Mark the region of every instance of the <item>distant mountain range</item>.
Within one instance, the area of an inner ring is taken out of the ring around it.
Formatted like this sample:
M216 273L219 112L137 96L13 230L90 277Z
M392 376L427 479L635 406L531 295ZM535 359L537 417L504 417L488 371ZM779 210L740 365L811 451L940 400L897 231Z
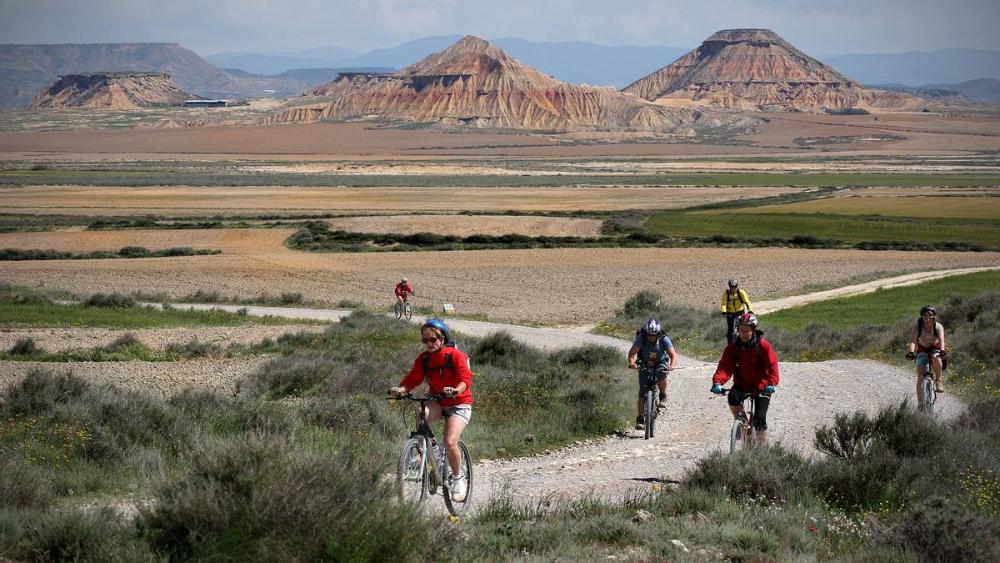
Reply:
M406 67L435 52L442 52L461 38L457 35L421 38L394 47L363 53L335 46L283 53L233 53L208 56L208 60L175 43L146 43L29 45L0 45L0 109L24 108L42 89L50 86L62 74L121 71L167 72L186 92L206 97L249 97L296 95L332 79L340 71L387 71ZM610 46L581 42L535 42L514 38L503 38L491 42L511 56L559 80L575 84L610 85L621 88L680 58L687 48ZM961 83L983 79L1000 79L1000 51L948 49L936 51L870 55L840 55L821 59L847 77L863 84L898 84L904 86L945 85L946 89ZM995 100L995 86L987 82L965 88L974 100Z
M900 84L887 84L876 86L884 89L897 91L929 99L950 99L961 96L968 100L977 102L1000 103L1000 80L994 79L979 79L953 84L936 84L913 87Z
M301 69L285 72L275 76L261 76L240 71L228 72L213 65L192 51L174 43L118 43L106 44L0 45L0 109L22 109L44 89L50 87L62 75L85 73L126 72L155 72L166 73L187 92L209 98L250 98L271 95L283 96L296 95L312 87L335 78L339 72L358 69L347 68ZM381 70L376 68L367 68L363 70Z

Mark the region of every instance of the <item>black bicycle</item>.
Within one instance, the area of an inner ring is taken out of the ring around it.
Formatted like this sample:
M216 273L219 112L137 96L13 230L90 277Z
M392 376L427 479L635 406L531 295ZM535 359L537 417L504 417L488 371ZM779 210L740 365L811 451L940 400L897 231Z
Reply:
M473 473L471 456L467 447L461 440L458 444L461 456L461 468L467 484L467 491L464 500L458 502L452 498L450 488L450 478L452 474L444 443L438 443L426 419L426 402L443 400L443 395L416 397L408 394L398 398L391 397L387 400L406 400L419 403L420 407L416 431L412 432L404 443L400 452L396 482L399 498L404 502L418 505L430 494L436 494L439 486L446 506L450 514L457 517L466 511L471 501L473 489Z
M400 319L405 316L406 320L410 320L412 316L412 306L409 299L409 295L404 297L402 304L398 300L394 307L394 312L396 319Z
M649 439L655 436L655 424L659 413L658 402L658 370L654 367L649 367L644 364L638 364L636 369L639 369L640 385L647 390L643 396L644 404L643 410L644 420L644 439Z
M735 453L736 451L748 449L753 446L756 440L756 430L753 425L756 399L765 394L759 393L744 393L742 398L743 408L743 415L734 417L730 435L730 453ZM733 389L725 388L722 394L727 395Z

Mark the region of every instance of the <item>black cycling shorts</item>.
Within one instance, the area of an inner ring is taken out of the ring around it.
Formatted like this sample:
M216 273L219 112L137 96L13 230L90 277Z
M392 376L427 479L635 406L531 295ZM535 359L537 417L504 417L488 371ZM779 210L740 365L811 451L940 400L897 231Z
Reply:
M754 418L753 423L755 430L760 431L767 430L766 416L770 400L770 394L761 393L754 398ZM741 405L746 396L751 394L734 385L728 394L728 404L732 406L737 406Z

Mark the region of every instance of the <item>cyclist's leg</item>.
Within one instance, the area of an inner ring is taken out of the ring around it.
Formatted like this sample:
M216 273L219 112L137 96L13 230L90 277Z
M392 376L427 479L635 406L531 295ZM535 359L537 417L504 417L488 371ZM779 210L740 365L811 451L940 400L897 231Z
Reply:
M734 418L745 418L745 410L744 412L742 401L744 393L734 386L727 396L727 401Z
M639 370L638 374L638 387L637 410L637 419L643 418L645 409L645 396L648 389L645 378L643 375L642 370Z
M917 355L915 363L916 383L916 394L918 407L923 404L922 379L924 371L924 366L927 359L926 353L920 351Z
M726 342L731 342L734 338L734 317L736 316L730 313L726 313L727 335Z
M932 368L934 376L936 389L940 393L942 390L940 380L943 368L939 350L934 350L931 355L932 359Z
M442 418L443 415L441 406L435 401L428 401L427 404L425 412L426 412L426 419L428 424L436 421Z
M761 445L766 445L768 438L768 430L766 420L767 413L770 401L770 396L764 395L760 395L755 398L753 426L756 432L758 443Z
M468 423L471 416L471 406L467 409L448 409L453 413L445 417L445 421L444 440L447 452L448 460L452 470L452 473L458 475L461 471L461 454L458 444L462 434Z
M657 386L659 392L658 395L658 406L661 407L665 406L666 399L668 386L668 375L665 371L664 373L658 375Z

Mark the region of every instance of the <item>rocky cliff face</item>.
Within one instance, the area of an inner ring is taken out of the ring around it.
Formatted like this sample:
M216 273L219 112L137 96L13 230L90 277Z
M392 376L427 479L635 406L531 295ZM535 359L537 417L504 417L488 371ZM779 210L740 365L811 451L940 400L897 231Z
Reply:
M63 76L53 84L38 94L29 105L29 109L55 108L136 109L145 106L165 104L178 104L193 97L183 91L166 73L145 73L118 72L110 73L69 74Z
M313 93L337 97L332 102L287 110L273 117L271 123L305 122L335 118L377 117L464 126L539 130L622 129L668 131L697 121L702 115L696 110L667 108L621 94L612 88L598 88L561 82L521 63L481 38L467 36L452 46L394 74L343 74L337 80L317 88Z
M897 93L866 88L800 51L772 31L764 29L736 29L719 31L703 42L701 46L667 66L635 82L622 91L665 105L710 107L749 110L793 110L816 111L855 108L870 110L889 109L907 109L919 102L915 98Z

